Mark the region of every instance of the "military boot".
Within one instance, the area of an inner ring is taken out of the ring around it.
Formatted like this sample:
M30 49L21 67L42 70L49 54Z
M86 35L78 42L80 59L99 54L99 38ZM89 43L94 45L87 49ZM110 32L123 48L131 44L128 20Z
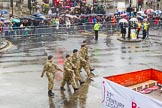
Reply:
M96 69L90 68L90 71L94 71Z
M65 88L64 87L60 87L61 92L62 91L65 91Z
M51 89L50 91L49 89L48 94L50 96L54 96L54 92L53 94Z
M76 92L78 89L79 88L74 88L74 92Z
M81 85L85 83L84 81L80 81L79 79L80 85Z

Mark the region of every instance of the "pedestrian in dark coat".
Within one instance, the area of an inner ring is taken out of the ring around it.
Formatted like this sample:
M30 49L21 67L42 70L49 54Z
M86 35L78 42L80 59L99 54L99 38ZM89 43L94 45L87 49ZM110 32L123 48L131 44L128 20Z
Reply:
M121 23L121 30L122 38L125 39L126 31L126 24L125 23Z

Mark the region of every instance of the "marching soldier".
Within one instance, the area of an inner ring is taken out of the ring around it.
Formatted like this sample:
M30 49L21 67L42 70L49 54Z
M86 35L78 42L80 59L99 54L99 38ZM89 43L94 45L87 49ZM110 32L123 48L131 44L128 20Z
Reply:
M66 59L64 63L64 67L63 65L64 68L63 81L62 81L60 89L63 91L65 91L64 85L69 81L72 86L74 90L74 91L78 90L78 89L75 84L74 77L75 79L74 72L73 68L76 68L72 62L71 61L70 55L66 55Z
M73 53L71 56L71 60L73 64L74 64L76 68L74 68L75 80L75 81L78 86L78 80L80 83L81 86L84 82L80 74L80 66L81 62L87 63L87 61L78 55L77 51L78 53L78 51L79 50L75 49L74 48Z
M86 55L84 59L87 60L89 67L90 65L89 56L88 51L88 47L86 41L82 41L84 42L81 44L85 45L85 53ZM94 69L90 67L90 71L94 71Z
M48 80L48 95L50 96L54 96L54 93L52 92L54 84L54 80L55 72L58 70L62 72L63 72L57 65L53 63L53 59L54 59L52 55L50 55L49 54L48 59L43 69L43 73L42 71L41 77L43 77L45 73L46 73Z
M86 72L89 79L90 79L94 76L92 76L90 71L90 67L89 63L85 62L87 63L81 61L79 70L81 71L82 67L83 67ZM85 51L85 45L81 45L81 48L79 52L79 56L85 59L87 56L87 55Z

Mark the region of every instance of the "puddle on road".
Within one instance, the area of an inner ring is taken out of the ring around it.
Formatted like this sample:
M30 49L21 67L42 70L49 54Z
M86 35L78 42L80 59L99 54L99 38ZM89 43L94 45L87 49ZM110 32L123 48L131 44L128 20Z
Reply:
M78 91L77 92L73 92L72 88L68 85L66 87L66 91L60 91L60 96L56 96L56 98L54 95L54 98L49 98L49 102L50 106L49 108L86 108L86 102L87 98L92 98L94 97L89 97L88 94L88 92L91 81L87 80L86 81L82 86L81 85ZM57 98L60 97L59 99Z

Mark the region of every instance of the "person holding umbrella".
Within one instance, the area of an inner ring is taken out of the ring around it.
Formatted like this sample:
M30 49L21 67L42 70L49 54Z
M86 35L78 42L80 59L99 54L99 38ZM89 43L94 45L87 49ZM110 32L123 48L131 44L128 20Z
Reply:
M128 22L126 19L123 18L119 20L119 24L121 29L122 38L125 39L126 31L126 26Z

